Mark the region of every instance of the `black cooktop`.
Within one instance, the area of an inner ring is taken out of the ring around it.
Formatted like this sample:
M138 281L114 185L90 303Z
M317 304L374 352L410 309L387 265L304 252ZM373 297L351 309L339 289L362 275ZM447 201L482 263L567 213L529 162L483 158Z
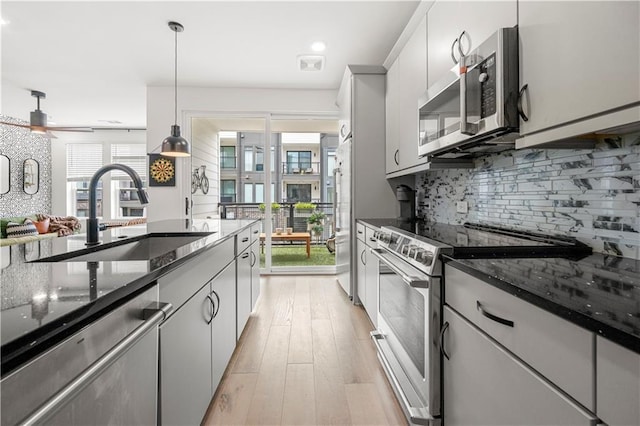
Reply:
M561 257L569 259L580 259L593 253L591 248L573 238L559 235L551 235L472 223L466 223L462 225L454 225L419 221L413 222L402 222L398 221L392 225L418 235L453 247L453 252L450 256L458 259L487 258L524 258Z

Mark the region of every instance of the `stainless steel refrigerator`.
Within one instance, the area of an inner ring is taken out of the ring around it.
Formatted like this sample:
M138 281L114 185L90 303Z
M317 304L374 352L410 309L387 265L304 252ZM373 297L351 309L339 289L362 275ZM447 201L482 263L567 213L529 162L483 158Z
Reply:
M380 66L365 66L353 65L347 67L339 93L337 103L340 108L340 143L336 151L336 169L334 173L334 208L337 278L344 291L357 302L356 287L356 246L355 223L356 219L375 218L394 218L397 214L397 202L395 198L394 186L387 182L385 167L385 90L386 70Z
M334 207L335 229L335 250L336 272L338 281L346 293L352 297L350 272L351 270L351 246L350 248L352 211L351 196L351 154L352 140L349 138L340 143L336 151L336 167L334 170Z

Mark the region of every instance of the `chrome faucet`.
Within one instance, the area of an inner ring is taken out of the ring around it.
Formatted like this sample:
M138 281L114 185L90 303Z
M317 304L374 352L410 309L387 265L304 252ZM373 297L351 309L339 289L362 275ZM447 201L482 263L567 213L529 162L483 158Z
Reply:
M97 204L97 186L100 179L106 172L113 170L119 170L123 171L129 175L137 189L140 203L144 205L149 203L148 195L143 187L142 179L133 169L126 165L114 163L104 166L95 172L90 181L89 188L89 218L87 222L87 240L86 245L89 246L99 244L98 233Z

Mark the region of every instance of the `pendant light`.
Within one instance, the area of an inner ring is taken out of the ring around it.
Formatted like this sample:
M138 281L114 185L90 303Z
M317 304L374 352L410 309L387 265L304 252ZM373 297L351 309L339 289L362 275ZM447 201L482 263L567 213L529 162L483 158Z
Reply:
M178 157L185 157L190 156L190 146L187 140L180 135L180 127L177 123L177 33L183 31L184 27L179 23L173 21L168 23L170 29L175 32L175 38L174 87L174 125L171 126L171 135L164 139L162 143L161 154L165 156Z

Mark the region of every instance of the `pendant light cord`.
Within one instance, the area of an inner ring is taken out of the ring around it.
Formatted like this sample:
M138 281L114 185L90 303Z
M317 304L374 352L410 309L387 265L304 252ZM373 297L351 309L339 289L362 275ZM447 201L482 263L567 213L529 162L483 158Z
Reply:
M178 32L176 29L175 34L175 41L174 46L175 44L174 56L175 60L174 61L174 124L177 125L177 99L178 101L177 92L177 72L178 64L177 57L178 51L177 42Z

